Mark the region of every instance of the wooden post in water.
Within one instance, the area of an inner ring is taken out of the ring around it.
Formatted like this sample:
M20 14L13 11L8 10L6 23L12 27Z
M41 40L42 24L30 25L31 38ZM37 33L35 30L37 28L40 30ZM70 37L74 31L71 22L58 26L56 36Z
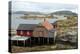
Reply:
M49 36L47 39L48 45L49 43ZM49 32L48 35L50 35L50 32L48 31Z
M17 41L17 47L18 45L18 39Z
M24 48L25 46L25 39L24 41Z
M31 45L31 37L30 39L30 47Z
M40 37L38 37L38 44L40 44Z
M35 43L35 38L33 36L33 46Z
M44 46L44 37L42 37L43 44Z

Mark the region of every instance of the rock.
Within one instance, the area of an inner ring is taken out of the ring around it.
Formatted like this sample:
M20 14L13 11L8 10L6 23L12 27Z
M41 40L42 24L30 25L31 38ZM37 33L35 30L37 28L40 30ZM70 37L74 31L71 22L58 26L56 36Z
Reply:
M77 35L72 35L74 36L69 36L68 38L70 42L75 43L77 42Z
M73 32L68 32L65 34L70 35L76 35L78 33L75 31L71 31Z
M57 45L53 46L50 47L53 49L57 48Z
M62 41L68 41L68 38L65 36L64 36L59 39Z
M78 40L77 33L78 32L73 31L71 32L64 33L66 34L58 39L62 40L60 41L68 41L72 43L77 43L77 38Z

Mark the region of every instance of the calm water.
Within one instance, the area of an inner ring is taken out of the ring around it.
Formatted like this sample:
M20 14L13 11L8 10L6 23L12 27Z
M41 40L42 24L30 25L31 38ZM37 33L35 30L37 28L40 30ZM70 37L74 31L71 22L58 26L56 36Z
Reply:
M32 19L34 20L30 19L26 19L26 20L19 17L24 16L23 14L12 14L11 25L12 29L18 29L16 28L20 25L18 24L37 24L43 21L44 20L39 19L41 20L38 19L36 20ZM57 19L49 19L48 21L51 23L55 22Z

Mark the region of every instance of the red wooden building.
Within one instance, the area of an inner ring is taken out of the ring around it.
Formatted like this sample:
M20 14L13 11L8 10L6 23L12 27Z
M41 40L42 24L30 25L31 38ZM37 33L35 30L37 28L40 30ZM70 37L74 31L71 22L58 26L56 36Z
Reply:
M17 28L17 34L18 36L36 37L36 36L38 37L38 36L40 36L41 34L39 34L37 35L37 31L39 33L39 31L42 31L43 35L45 35L49 33L49 31L44 26L39 26L38 24L21 24L18 26L18 28ZM53 30L55 30L57 28L57 25L56 22L55 23L51 23L53 25ZM36 36L34 36L34 32ZM36 30L36 29L38 29ZM40 33L41 33L41 32ZM44 37L44 36L43 37Z
M17 36L15 36L10 39L12 40L12 44L16 44L16 45L23 45L26 46L27 45L31 46L32 45L34 44L35 45L35 44L45 44L45 43L48 43L49 44L49 43L53 43L55 41L55 35L54 36L57 26L56 22L50 24L54 27L51 30L49 30L44 26L43 25L39 25L39 24L20 24L17 29ZM43 22L44 23L44 22ZM46 24L46 23L45 23ZM47 26L47 25L46 26Z
M31 37L33 34L33 29L38 25L36 24L20 24L17 30L17 35L22 36L27 36Z

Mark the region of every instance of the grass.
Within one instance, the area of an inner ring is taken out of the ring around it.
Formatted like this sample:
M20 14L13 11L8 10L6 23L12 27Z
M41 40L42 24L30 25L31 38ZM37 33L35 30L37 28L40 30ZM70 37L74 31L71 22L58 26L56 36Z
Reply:
M42 51L48 51L61 50L71 49L75 49L76 47L77 46L73 46L69 44L65 44L55 43L57 44L45 45L40 45L29 47L24 47L12 45L12 52L15 52L13 53L18 52L29 52Z

